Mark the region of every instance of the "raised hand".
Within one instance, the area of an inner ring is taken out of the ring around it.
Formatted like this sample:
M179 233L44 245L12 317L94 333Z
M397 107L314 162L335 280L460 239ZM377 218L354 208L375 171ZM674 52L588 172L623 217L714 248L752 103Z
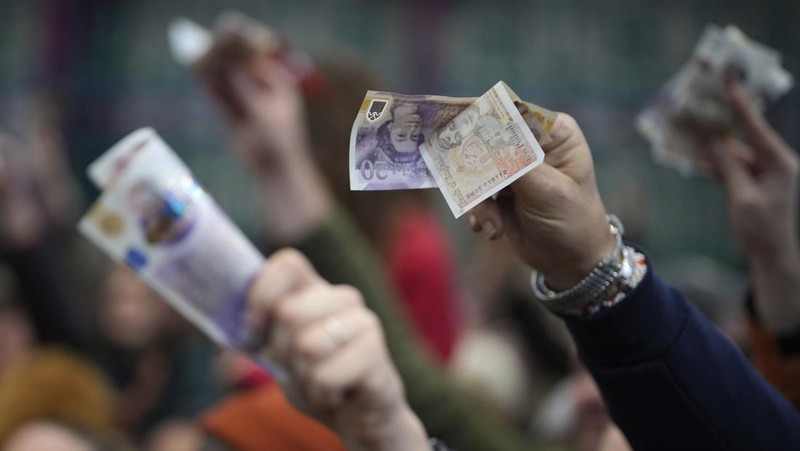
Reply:
M348 445L373 450L429 450L424 429L407 404L401 380L390 358L378 318L365 307L360 293L352 287L331 285L319 277L303 255L291 249L275 253L268 261L250 293L249 314L253 330L266 340L265 353L289 372L291 378L290 397L301 408L326 422L344 438Z
M798 245L798 178L800 174L800 161L797 155L765 120L745 91L737 83L728 86L728 95L744 134L743 140L728 136L716 141L713 151L728 197L729 216L733 232L749 263L756 307L765 325L775 332L789 331L800 326L800 249Z
M595 265L612 254L615 243L609 227L604 206L597 189L589 146L575 120L566 114L560 113L551 133L552 141L543 147L546 156L544 163L512 184L495 200L488 200L475 208L468 218L473 230L484 234L491 239L508 236L520 256L525 262L543 273L549 286L556 290L567 289L588 275Z

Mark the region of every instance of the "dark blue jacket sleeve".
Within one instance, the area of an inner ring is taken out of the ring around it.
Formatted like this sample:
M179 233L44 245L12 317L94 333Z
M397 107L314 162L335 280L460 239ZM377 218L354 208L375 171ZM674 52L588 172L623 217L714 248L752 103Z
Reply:
M612 416L635 450L743 450L800 450L800 415L754 369L732 342L721 334L683 295L663 282L649 269L640 284L619 304L590 316L567 319L567 324L577 344L580 357L597 382Z

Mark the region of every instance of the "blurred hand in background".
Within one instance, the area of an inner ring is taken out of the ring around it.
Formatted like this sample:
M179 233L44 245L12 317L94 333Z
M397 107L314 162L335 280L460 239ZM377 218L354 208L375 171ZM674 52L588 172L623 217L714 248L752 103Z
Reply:
M787 332L800 326L800 247L798 243L798 176L800 172L800 160L797 155L765 120L745 91L737 84L730 84L728 94L744 133L742 140L729 136L719 139L713 150L727 195L731 226L739 246L747 258L757 311L765 326L774 332Z

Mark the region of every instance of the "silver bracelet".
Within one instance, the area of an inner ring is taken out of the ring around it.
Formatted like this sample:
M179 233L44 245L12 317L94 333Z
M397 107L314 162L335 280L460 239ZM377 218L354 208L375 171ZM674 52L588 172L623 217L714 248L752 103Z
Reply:
M578 315L593 311L603 304L605 299L603 295L619 280L624 268L630 269L630 263L625 261L631 258L625 250L622 239L624 231L621 223L615 215L608 215L609 229L616 241L615 248L611 255L597 264L587 276L571 288L561 292L555 292L547 286L543 274L535 270L531 273L531 283L534 296L545 305L548 309L557 314L568 315Z

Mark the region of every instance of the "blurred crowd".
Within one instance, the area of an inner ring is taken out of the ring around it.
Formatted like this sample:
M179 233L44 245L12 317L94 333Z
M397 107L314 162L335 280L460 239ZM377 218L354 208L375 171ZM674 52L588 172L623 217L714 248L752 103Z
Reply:
M711 411L693 390L664 396L689 400L685 411L653 395L669 383L644 370L650 359L614 342L625 364L642 371L628 396L611 363L591 359L605 340L603 324L587 325L534 299L531 287L532 264L550 281L580 281L563 272L582 250L604 258L613 250L604 213L617 213L629 229L625 237L636 239L642 212L630 206L642 201L632 192L628 204L601 202L589 147L577 124L562 113L553 145L546 149L548 168L575 181L575 189L515 182L512 197L500 197L458 225L477 233L456 241L444 218L437 190L350 192L348 152L352 124L366 90L392 90L392 86L351 50L341 50L313 58L313 82L303 81L275 56L245 50L235 34L217 30L212 53L193 67L228 134L230 151L252 176L264 227L250 237L269 260L251 291L249 312L259 330L270 328L270 356L290 367L294 382L285 383L241 353L218 349L126 267L112 263L77 234L76 223L87 204L59 127L65 122L57 105L39 103L24 136L0 132L0 449L5 451L152 450L251 450L426 449L413 439L394 448L383 444L382 413L399 405L403 414L396 428L411 438L421 429L428 449L483 450L596 450L659 449L659 433L644 439L634 431L649 420L663 436L684 434L687 449L742 449L759 442L763 449L790 449L798 443L800 398L800 249L798 237L798 156L733 81L728 96L745 131L741 137L725 136L714 142L712 176L726 194L730 226L748 270L745 278L702 256L669 265L641 256L642 268L663 272L692 303L686 319L663 318L663 324L697 321L699 333L688 339L699 354L672 377L680 384L715 385L702 368L725 370ZM553 220L585 225L575 240L568 229L539 249L524 238L538 223L528 218L549 205L528 191L542 189L564 201L553 208L576 212ZM309 370L336 350L315 347L316 334L351 352L331 376L312 377ZM781 419L773 429L757 427L738 434L741 412L763 414L763 421ZM287 306L332 299L322 314ZM662 334L657 318L630 315L627 321L653 321L654 335ZM678 338L660 350L668 357L680 347ZM651 279L633 279L628 295ZM575 273L588 274L598 259L587 268L576 264ZM309 345L293 343L304 332ZM315 322L321 331L300 330ZM666 404L663 415L650 410ZM294 247L305 256L280 249ZM683 365L680 358L662 365ZM358 331L361 342L346 335Z

